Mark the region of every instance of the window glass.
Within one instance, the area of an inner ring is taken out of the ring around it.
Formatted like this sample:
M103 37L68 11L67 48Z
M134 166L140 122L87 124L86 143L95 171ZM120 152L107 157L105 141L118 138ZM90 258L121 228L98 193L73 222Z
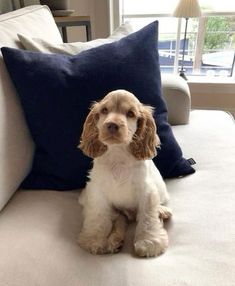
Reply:
M188 25L184 57L184 68L188 75L227 76L231 76L233 70L235 59L235 1L227 0L220 1L210 0L199 0L199 3L204 13L209 13L200 18L189 18ZM158 47L160 59L160 63L162 72L172 72L182 65L182 60L185 25L185 19L182 19L180 32L177 36L179 19L170 16L178 2L177 0L169 0L165 1L159 0L122 0L122 20L131 22L135 30L137 30L155 20L159 20L159 40ZM211 12L216 12L216 14L211 14ZM222 12L230 12L225 14Z

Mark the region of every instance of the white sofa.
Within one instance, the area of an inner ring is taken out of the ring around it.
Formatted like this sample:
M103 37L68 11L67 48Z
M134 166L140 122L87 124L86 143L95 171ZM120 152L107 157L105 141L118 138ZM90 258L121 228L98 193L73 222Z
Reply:
M94 256L79 248L76 240L81 224L81 210L77 201L79 192L37 191L17 190L21 182L30 170L34 147L24 120L14 87L10 80L0 54L0 203L1 210L0 217L0 286L7 286L112 286L156 286L213 286L235 286L235 126L233 118L227 113L219 111L190 111L190 98L187 84L182 79L174 77L163 78L163 89L168 105L170 122L178 124L172 128L186 158L193 157L197 163L195 167L196 173L187 177L166 180L171 199L169 204L173 211L173 218L166 225L169 234L170 244L167 252L159 257L151 259L141 259L134 256L132 245L134 225L129 228L123 250L118 255ZM32 6L0 16L0 46L21 47L17 37L17 33L40 37L50 41L63 42L48 8L40 6Z

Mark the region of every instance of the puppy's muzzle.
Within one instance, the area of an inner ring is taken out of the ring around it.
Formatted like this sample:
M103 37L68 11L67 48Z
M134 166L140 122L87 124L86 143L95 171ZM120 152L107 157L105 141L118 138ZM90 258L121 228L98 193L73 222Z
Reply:
M107 124L106 122L106 128L109 134L113 135L117 133L119 130L119 125L115 124L117 123L112 122L108 122Z

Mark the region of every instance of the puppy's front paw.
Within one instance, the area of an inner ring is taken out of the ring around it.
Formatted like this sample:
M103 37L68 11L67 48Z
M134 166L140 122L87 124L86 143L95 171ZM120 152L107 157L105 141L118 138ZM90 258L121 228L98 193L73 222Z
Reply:
M141 240L139 241L138 241L134 244L135 252L138 256L143 257L154 257L159 255L165 251L166 247L156 240L157 241L151 240Z
M166 231L164 230L163 229L164 233L165 231L164 236L162 232L161 235L158 239L158 237L154 238L146 238L138 240L134 243L134 247L136 255L142 257L154 257L159 255L163 253L167 249L168 245L168 237Z
M88 237L83 235L79 235L78 242L78 243L80 246L82 248L88 251L92 254L96 255L97 254L103 254L107 253L107 249L106 246L107 240L103 238L97 237Z

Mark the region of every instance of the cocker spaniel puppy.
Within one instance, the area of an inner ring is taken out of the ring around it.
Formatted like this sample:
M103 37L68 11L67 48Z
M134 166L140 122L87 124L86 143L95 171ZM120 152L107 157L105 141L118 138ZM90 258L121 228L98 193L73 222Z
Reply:
M165 251L168 245L168 238L167 233L163 226L162 220L171 216L171 210L163 205L168 199L168 195L164 181L151 159L156 155L156 148L161 144L156 132L156 126L152 114L153 109L140 103L138 99L131 93L125 90L117 90L109 93L99 102L94 104L85 122L79 147L88 156L94 158L93 167L89 174L89 181L80 196L79 201L83 207L84 222L78 240L80 246L94 254L114 253L119 251L123 243L128 220L136 219L137 223L134 241L134 248L137 255L143 257L149 257L156 256Z

